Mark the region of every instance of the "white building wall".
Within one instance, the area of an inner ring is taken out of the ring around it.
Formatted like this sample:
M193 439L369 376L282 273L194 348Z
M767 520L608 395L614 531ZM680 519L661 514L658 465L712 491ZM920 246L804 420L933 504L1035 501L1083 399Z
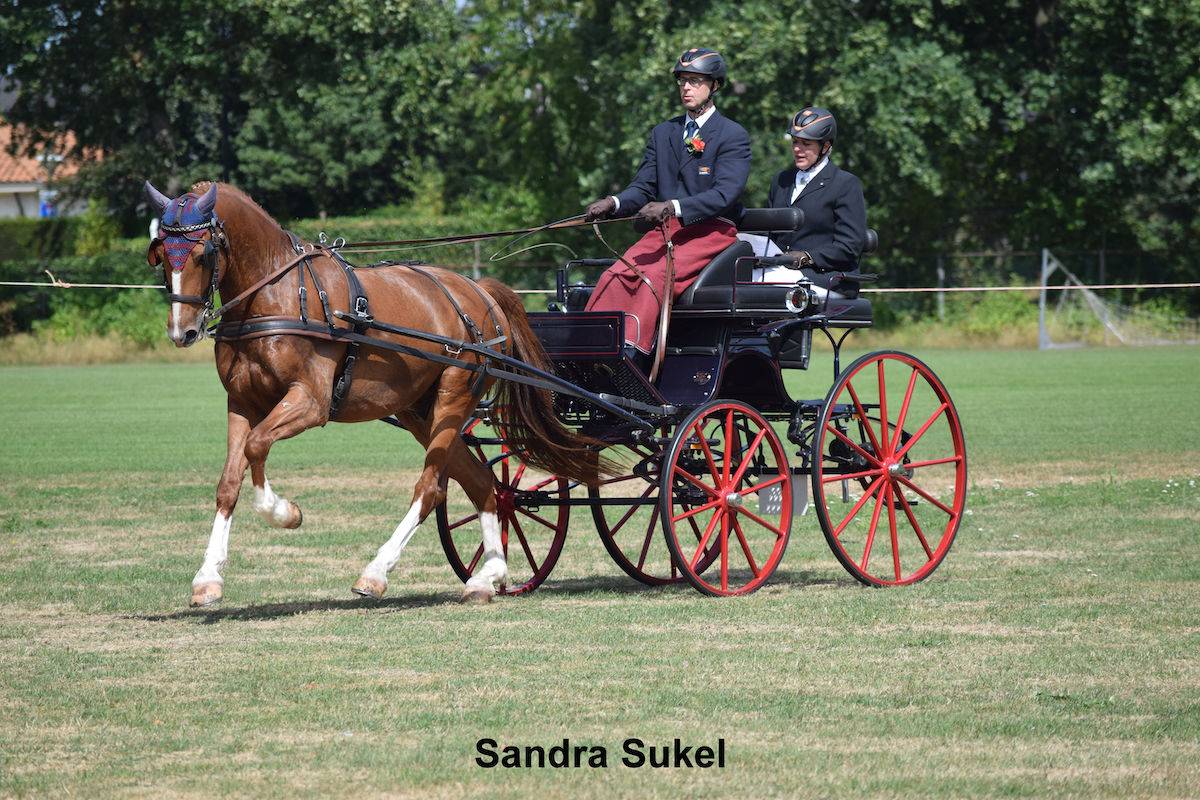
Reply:
M25 184L0 184L0 218L7 218L24 217L37 218L39 211L39 202L38 185L33 183Z

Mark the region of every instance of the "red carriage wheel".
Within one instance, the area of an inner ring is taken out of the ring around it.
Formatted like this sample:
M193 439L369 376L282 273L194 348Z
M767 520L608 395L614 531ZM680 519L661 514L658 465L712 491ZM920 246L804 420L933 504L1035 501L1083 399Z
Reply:
M944 560L962 520L966 496L966 459L964 438L958 414L943 384L926 364L909 354L883 350L860 357L844 370L827 394L813 437L812 495L817 514L827 542L842 565L859 581L874 586L909 584L926 578Z
M566 479L546 475L529 468L505 445L492 426L475 418L463 431L469 448L481 462L490 467L496 479L496 494L501 535L509 573L507 584L499 589L500 594L516 595L532 591L547 578L557 562L566 538L570 507L566 505L553 505L551 501L568 498L572 486ZM475 512L450 514L449 508L452 497L435 510L441 543L451 567L461 580L467 581L482 562L483 549L479 515Z
M761 587L773 574L783 556L790 533L792 511L790 470L780 438L765 418L749 406L737 401L714 401L694 411L677 430L664 459L660 484L660 515L669 548L680 572L699 591L716 596L747 594ZM779 486L778 507L772 511L763 510L762 493ZM693 521L702 534L698 543L694 534ZM711 559L712 569L705 570L705 559Z
M603 479L598 486L588 488L592 514L598 535L612 559L627 575L644 584L654 586L683 582L683 578L670 552L660 537L659 508L660 467L664 453L659 446L633 444L612 446L604 454L624 468L619 475ZM702 572L714 561L719 551L711 545L697 567ZM689 523L696 543L702 538L702 531L693 518Z

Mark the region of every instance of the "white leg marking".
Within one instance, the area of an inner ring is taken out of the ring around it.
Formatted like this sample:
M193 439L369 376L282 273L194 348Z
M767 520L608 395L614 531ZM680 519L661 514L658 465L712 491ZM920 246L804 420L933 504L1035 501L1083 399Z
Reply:
M419 500L412 505L404 518L399 524L390 538L379 550L376 556L364 569L362 575L382 582L387 585L387 575L396 565L404 548L415 532L421 518L421 505Z
M482 513L480 518L483 535L483 565L467 582L467 586L485 589L493 593L497 586L506 582L508 574L506 562L504 555L499 521L496 513Z
M170 313L170 323L171 325L169 333L170 337L173 341L179 341L182 337L182 331L180 325L181 303L172 301ZM170 272L172 292L177 295L181 294L182 271L174 270L171 264L168 262L164 264L164 268Z
M265 522L274 527L284 527L291 520L291 511L289 502L284 498L277 496L273 491L268 481L264 478L264 486L260 488L256 486L255 491L254 509Z
M227 517L218 512L215 517L203 564L197 573L193 581L193 586L211 582L223 583L223 579L220 573L227 561L228 540L232 522L232 517Z

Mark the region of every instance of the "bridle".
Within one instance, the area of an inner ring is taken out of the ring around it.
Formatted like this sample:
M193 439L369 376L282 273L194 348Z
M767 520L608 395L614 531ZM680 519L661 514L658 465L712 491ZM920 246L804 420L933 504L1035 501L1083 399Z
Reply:
M220 255L223 250L228 258L228 239L225 233L223 221L218 218L214 210L207 221L188 225L176 225L161 223L158 229L159 235L151 242L148 252L148 262L154 267L160 263L157 253L158 247L165 244L168 238L204 243L204 248L199 260L201 266L210 270L210 279L203 295L178 294L171 291L169 273L175 267L168 261L164 266L164 288L167 302L203 306L199 323L200 330L204 330L208 322L216 316L213 312L214 298L220 282ZM190 234L207 232L207 236L194 237ZM186 261L176 270L181 271L186 265ZM186 198L179 198L181 206Z

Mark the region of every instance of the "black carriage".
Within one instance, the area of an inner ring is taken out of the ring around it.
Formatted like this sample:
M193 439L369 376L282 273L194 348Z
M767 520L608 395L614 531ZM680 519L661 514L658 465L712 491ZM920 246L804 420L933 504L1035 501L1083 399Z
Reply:
M510 567L510 595L533 590L550 574L562 550L573 508L587 507L608 554L632 578L651 586L684 581L710 595L743 594L761 587L778 567L790 537L793 517L813 511L834 555L855 578L868 585L908 584L927 577L946 557L965 511L966 459L961 423L946 388L928 366L914 356L894 351L868 352L842 369L839 352L849 332L872 325L872 307L859 288L876 277L862 272L794 271L785 283L755 280L757 270L794 263L790 256L758 257L749 243L739 240L714 259L674 304L660 370L653 381L622 352L622 313L582 311L592 287L567 283L572 267L610 265L612 260L575 260L560 267L557 296L547 312L529 315L559 378L580 390L556 393L556 410L562 422L607 444L602 454L620 466L619 474L590 487L530 471L507 447L484 405L463 431L469 447L495 472L503 535ZM442 542L453 569L465 581L475 569L482 551L469 516L455 518L444 503L436 512ZM809 369L815 332L831 344L834 382L822 398L791 397L786 371ZM796 209L748 209L738 229L762 233L799 228L803 218ZM875 234L870 230L867 250L875 249Z

